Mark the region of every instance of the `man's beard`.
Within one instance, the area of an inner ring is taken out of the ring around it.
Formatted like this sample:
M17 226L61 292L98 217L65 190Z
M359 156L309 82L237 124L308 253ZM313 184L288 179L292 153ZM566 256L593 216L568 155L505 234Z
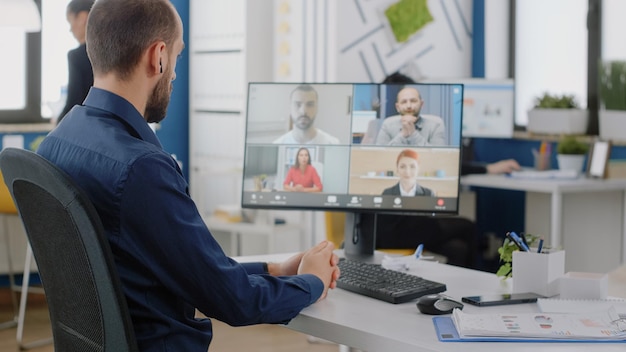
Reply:
M296 120L295 125L298 129L305 130L309 129L312 124L312 122L313 120L309 117L305 115L301 116L299 116Z
M170 100L171 90L171 82L169 79L169 69L166 72L156 85L147 103L145 113L145 117L148 123L159 123L165 118Z

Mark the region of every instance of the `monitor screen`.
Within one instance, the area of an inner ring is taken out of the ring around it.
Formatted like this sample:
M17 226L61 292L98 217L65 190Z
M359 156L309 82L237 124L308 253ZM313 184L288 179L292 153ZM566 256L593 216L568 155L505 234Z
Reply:
M448 78L444 80L440 79L433 79L432 81L440 83L444 82L459 83L464 85L463 116L462 136L470 138L512 138L514 130L514 81L510 79L461 78ZM424 80L428 82L432 80Z
M336 83L314 84L282 83L249 83L246 128L243 189L241 204L245 208L343 211L349 215L350 228L360 223L359 214L366 213L443 214L458 214L458 208L463 92L463 84L356 84Z

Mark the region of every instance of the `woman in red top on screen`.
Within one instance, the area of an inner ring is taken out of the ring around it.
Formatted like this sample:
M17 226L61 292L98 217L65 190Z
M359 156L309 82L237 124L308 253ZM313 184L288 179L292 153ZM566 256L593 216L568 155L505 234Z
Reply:
M283 185L284 191L303 192L321 192L323 188L320 178L315 168L311 165L310 154L308 148L300 148L297 153L296 162L289 170Z
M397 158L397 170L396 172L400 179L397 184L384 190L382 194L385 195L408 196L435 196L434 192L430 189L420 186L417 182L417 175L419 170L418 159L418 153L413 150L408 149L404 149L399 154Z

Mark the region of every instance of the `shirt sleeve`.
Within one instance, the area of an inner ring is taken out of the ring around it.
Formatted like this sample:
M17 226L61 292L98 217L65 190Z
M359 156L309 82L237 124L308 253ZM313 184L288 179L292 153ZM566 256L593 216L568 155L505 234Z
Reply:
M287 186L291 184L292 181L293 183L293 171L291 171L295 168L291 167L288 170L288 172L285 179L283 183L284 186Z
M208 316L213 317L232 325L245 325L261 323L285 323L296 316L302 309L317 301L324 290L322 281L314 275L298 275L286 277L276 277L263 273L262 264L241 264L227 257L207 227L187 191L188 187L184 178L177 169L172 159L162 153L142 157L133 163L121 190L121 233L128 234L118 240L126 242L119 246L132 254L132 260L139 261L133 266L142 268L135 273L123 273L134 277L137 285L155 286L144 294L148 295L168 295L189 303Z
M321 192L323 189L323 185L322 185L320 177L316 169L311 165L309 165L310 174L311 180L314 186L318 186L317 187Z

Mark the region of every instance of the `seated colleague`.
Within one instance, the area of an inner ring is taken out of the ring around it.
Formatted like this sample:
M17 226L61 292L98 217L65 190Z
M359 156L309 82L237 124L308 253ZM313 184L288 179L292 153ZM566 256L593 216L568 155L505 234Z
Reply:
M159 122L165 117L174 81L177 58L183 50L183 24L173 4L168 0L97 0L92 9L87 24L87 49L93 66L95 81L83 105L75 107L41 143L38 153L65 171L90 197L102 221L122 284L140 351L207 351L212 338L212 324L209 319L196 317L196 311L234 326L262 323L287 323L304 308L327 296L328 288L335 287L339 273L337 256L333 254L333 245L326 241L281 263L239 263L226 256L204 222L188 191L189 187L177 163L164 149L147 123ZM128 40L130 32L134 40Z
M417 175L419 170L418 159L418 153L409 149L405 149L400 152L397 158L396 164L397 170L397 174L400 178L399 182L395 185L384 190L382 194L383 195L414 196L435 196L434 192L430 189L420 186L417 182Z
M296 161L293 166L289 169L288 173L283 183L283 188L285 191L304 192L321 192L323 188L320 178L315 168L311 165L310 154L308 148L300 148L297 153Z
M314 126L315 121L318 109L318 95L315 89L310 85L298 85L292 92L290 96L290 117L293 127L291 130L275 140L273 143L282 144L339 144L339 139L329 134Z
M399 114L384 119L376 139L376 145L402 145L425 146L436 146L445 145L445 127L443 121L440 116L419 114L424 103L418 90L413 87L405 87L398 92L395 105Z
M435 217L379 214L377 220L376 248L385 249L416 248L421 242L427 250L446 256L449 264L465 267L475 268L474 260L478 251L477 231L475 223L467 218L459 217ZM497 174L508 173L520 169L520 165L513 159L504 160L484 165L462 161L461 170L462 175L481 173ZM384 83L415 83L412 79L399 73L394 73L385 79Z

